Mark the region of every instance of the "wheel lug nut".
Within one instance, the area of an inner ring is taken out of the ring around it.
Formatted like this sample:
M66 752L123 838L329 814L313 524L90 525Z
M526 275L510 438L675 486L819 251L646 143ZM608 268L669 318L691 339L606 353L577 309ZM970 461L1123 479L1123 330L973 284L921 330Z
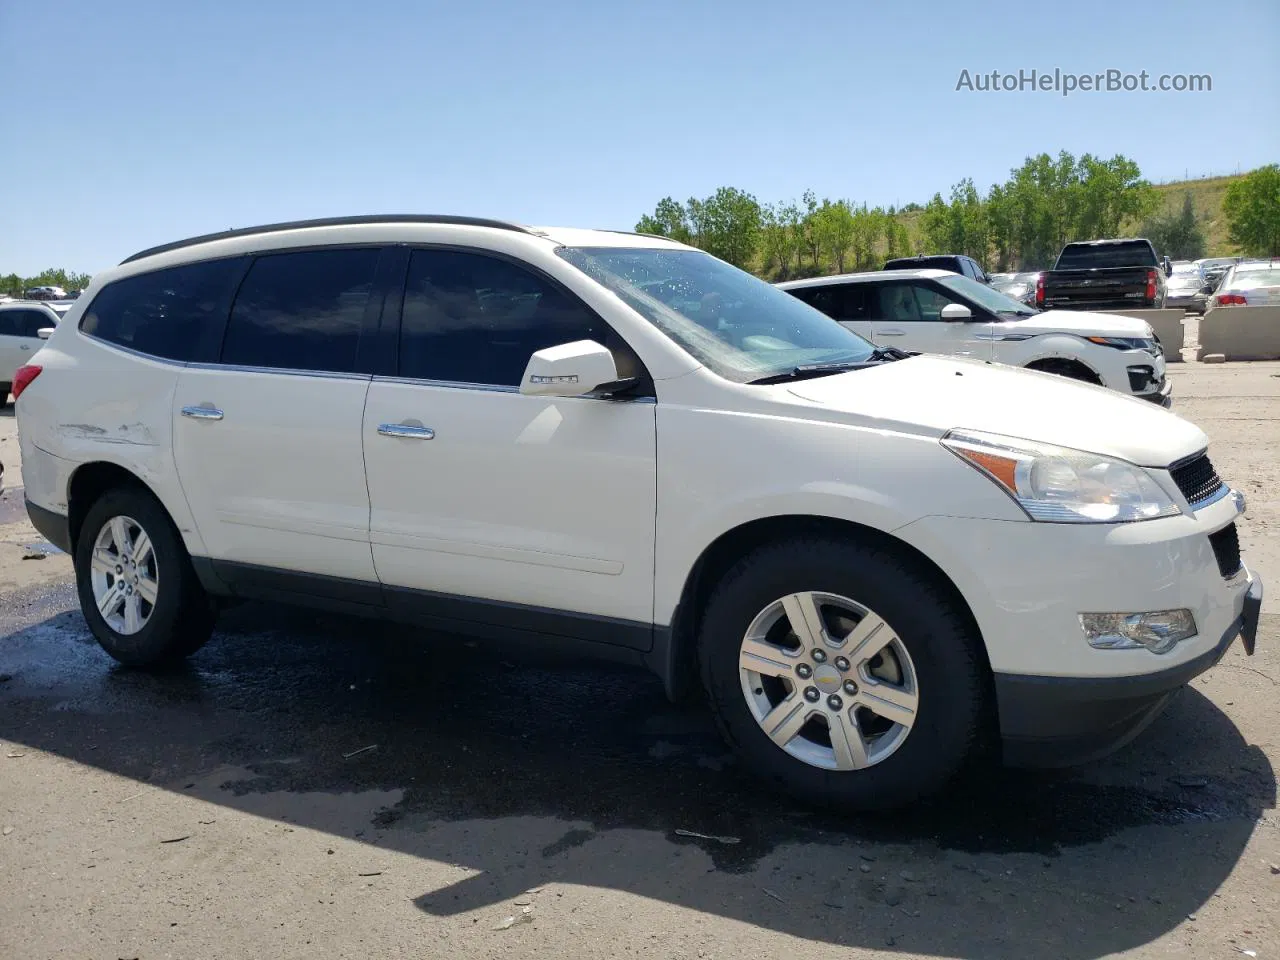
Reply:
M855 695L857 692L857 687L853 680L846 680L843 684L843 688L846 694L851 695Z
M827 697L827 705L833 710L840 710L843 704L841 698L837 695L833 694Z
M840 671L845 672L850 669L850 663L845 657L839 656L834 661L835 665Z
M812 651L812 657L815 662L820 663L826 662L826 653L820 649Z
M814 687L807 687L804 692L805 699L811 702L816 702L820 697L819 691Z
M115 569L117 574L119 574L123 573L123 567L119 565L117 565Z
M809 679L812 675L812 668L807 664L801 664L797 666L796 671L799 677L803 679Z

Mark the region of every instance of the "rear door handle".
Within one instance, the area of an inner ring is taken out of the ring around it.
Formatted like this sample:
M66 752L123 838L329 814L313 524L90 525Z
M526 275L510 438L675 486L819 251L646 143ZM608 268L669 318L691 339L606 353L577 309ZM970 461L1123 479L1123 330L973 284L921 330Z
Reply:
M889 329L877 330L876 333L879 336L905 336L907 331L895 328L891 328Z
M426 426L404 423L395 424L385 423L379 425L377 429L378 435L400 438L407 438L429 440L434 438L434 430Z
M205 405L199 406L186 406L181 409L181 414L185 417L198 420L219 421L223 419L224 413L219 409Z

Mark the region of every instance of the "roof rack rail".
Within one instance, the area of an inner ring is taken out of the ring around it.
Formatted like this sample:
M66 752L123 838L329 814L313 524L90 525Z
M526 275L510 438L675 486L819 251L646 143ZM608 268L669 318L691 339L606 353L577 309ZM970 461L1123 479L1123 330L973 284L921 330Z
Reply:
M486 227L529 233L526 227L510 222L491 219L451 215L430 215L395 214L391 215L367 215L325 218L284 222L234 229L202 235L145 249L121 261L121 265L170 251L222 239L308 228L383 223L416 223L447 224Z

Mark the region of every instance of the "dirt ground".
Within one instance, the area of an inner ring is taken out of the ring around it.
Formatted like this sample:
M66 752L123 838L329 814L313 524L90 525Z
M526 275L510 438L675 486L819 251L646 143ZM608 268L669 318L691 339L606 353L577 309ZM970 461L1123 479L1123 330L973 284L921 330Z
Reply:
M840 819L816 815L761 791L729 760L701 708L671 708L647 675L332 617L246 605L226 614L213 641L183 668L157 676L117 668L93 643L75 606L68 558L45 546L21 513L20 466L11 407L0 412L5 494L0 499L0 958L105 958L739 957L1196 958L1280 957L1280 820L1276 813L1280 674L1280 364L1174 365L1175 411L1207 430L1216 467L1249 497L1241 535L1247 561L1271 586L1253 659L1235 646L1219 666L1191 685L1140 739L1112 759L1052 776L996 772L964 782L934 804L892 817Z

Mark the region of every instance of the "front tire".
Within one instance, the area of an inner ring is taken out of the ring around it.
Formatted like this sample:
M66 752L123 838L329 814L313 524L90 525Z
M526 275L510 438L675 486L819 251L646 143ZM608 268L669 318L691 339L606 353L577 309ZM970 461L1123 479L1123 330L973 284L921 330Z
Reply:
M131 486L109 489L89 509L80 530L74 558L80 604L91 631L105 651L124 665L149 668L175 662L197 651L210 638L215 620L214 610L199 583L181 538L166 511L148 491Z
M919 569L890 552L855 542L814 537L764 547L747 556L725 575L707 605L698 643L702 678L722 733L748 769L805 802L846 812L896 808L939 790L976 750L986 694L985 663L967 616Z

